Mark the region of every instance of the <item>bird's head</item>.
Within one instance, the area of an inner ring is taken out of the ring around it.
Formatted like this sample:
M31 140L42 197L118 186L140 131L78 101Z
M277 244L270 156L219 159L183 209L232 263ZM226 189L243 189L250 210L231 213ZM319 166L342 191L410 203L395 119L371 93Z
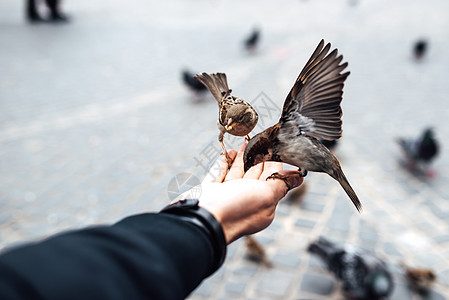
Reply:
M250 140L246 146L243 158L244 164L244 172L248 171L251 167L265 161L273 160L273 143L270 135L269 129L259 133Z
M433 139L434 137L434 132L433 127L429 127L424 130L423 135L424 139Z

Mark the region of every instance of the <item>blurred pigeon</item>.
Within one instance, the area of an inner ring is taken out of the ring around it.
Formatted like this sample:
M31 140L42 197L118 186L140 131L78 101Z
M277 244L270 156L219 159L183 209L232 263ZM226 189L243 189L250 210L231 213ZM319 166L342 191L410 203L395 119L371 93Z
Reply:
M193 77L196 75L192 73L187 70L183 70L182 73L182 79L185 85L189 87L190 89L196 93L201 93L207 91L207 87L199 81Z
M414 53L415 59L420 60L424 57L425 54L428 47L428 44L426 40L421 39L417 41L416 41L414 45L413 51Z
M258 44L260 37L260 30L256 28L255 28L249 36L245 39L244 44L247 51L253 52L256 48Z
M409 170L414 171L424 171L428 176L432 177L434 176L434 172L428 168L429 165L432 161L437 155L439 151L439 147L438 143L435 138L432 128L428 128L423 131L422 135L416 139L408 138L410 139L402 138L398 138L397 141L401 147L405 155L406 159L406 165Z
M401 267L404 269L405 275L409 283L413 290L420 294L424 294L429 291L431 287L436 280L436 275L434 271L430 269L422 268L413 268L409 267L403 263L400 263Z
M383 299L387 297L392 291L393 287L393 279L384 262L378 258L370 254L357 249L351 246L342 247L338 246L322 237L320 237L318 241L311 243L308 248L309 252L319 257L325 264L328 270L332 272L341 281L344 294L351 299L364 299L368 300Z

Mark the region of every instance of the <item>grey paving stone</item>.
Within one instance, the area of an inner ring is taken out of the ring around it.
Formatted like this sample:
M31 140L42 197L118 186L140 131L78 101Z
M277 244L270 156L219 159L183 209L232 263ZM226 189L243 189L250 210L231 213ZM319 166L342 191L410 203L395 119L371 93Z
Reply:
M288 216L290 213L291 207L289 205L285 205L284 202L280 202L276 209L276 217L280 216L283 217Z
M324 210L325 206L324 204L313 202L307 201L303 201L302 203L301 201L300 207L301 209L312 212L320 213Z
M301 253L293 252L277 252L276 254L272 256L271 261L275 266L290 268L295 269L299 267L301 261L300 254Z
M434 203L430 200L425 202L425 206L426 206L429 208L433 215L434 215L438 218L444 220L448 220L449 218L449 211L447 211L443 209L436 204Z
M433 240L439 244L444 244L449 243L449 234L445 234L441 235L438 235L433 237Z
M313 229L315 226L316 224L317 223L311 220L305 219L297 219L294 224L297 228L298 227L309 229Z
M313 271L307 271L303 276L300 287L300 290L324 296L329 295L332 293L335 287L336 283L335 279L331 275L312 272Z
M240 241L237 241L229 245L228 246L226 256L226 260L229 260L235 257L238 249L241 245Z
M255 264L253 264L249 262L244 262L237 267L232 270L233 274L238 275L249 276L253 276L258 272L259 268L259 266Z
M417 220L415 224L416 227L423 232L427 233L430 232L438 232L438 228L433 224L426 220Z
M237 282L233 281L229 282L226 282L224 288L226 293L228 294L239 295L243 295L243 291L244 292L246 287L246 283L242 281Z
M325 228L321 234L320 235L327 237L332 237L332 239L336 241L343 242L348 238L349 234L349 232L348 231L344 231L338 230L331 228Z
M377 242L378 238L378 236L377 232L373 231L359 231L358 236L360 240L367 241Z
M293 275L288 273L283 272L278 270L270 270L269 272L263 273L258 282L255 289L256 293L261 295L281 297L287 294L288 289L290 288L293 282Z
M276 233L277 232L273 231L269 234L266 230L265 232L257 234L255 236L256 239L261 245L266 246L273 244L275 241Z
M201 285L196 289L195 289L193 293L200 296L204 298L211 298L213 293L217 290L218 286L217 282L208 280L204 281L203 281Z
M406 284L402 283L395 282L394 288L392 293L389 298L391 299L404 300L408 300L412 299L413 295L413 294L410 290Z
M440 279L442 283L446 285L449 285L449 269L447 269L443 271L437 273L437 278L438 276L440 282Z
M326 227L331 229L340 231L347 232L350 230L350 220L347 216L343 215L333 214L328 220L326 224Z
M423 251L425 252L414 253L414 258L422 265L431 268L433 268L446 265L446 261L445 256L442 255L438 253L432 253L428 251Z
M383 251L384 249L385 254L395 256L402 256L401 252L400 252L394 244L390 242L385 242L383 246Z

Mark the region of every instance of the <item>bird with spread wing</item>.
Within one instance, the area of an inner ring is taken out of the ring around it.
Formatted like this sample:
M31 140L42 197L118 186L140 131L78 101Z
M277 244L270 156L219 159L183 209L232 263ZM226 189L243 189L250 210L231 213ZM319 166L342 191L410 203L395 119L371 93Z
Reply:
M329 53L331 43L325 44L322 39L299 75L285 101L279 122L253 137L249 142L244 153L244 168L245 172L252 166L265 161L277 161L297 166L299 170L284 171L280 173L275 173L268 178L284 179L289 176L306 176L307 171L322 172L326 173L339 182L360 213L362 207L361 203L344 174L338 160L318 139L327 140L336 140L342 137L342 110L340 106L342 99L344 83L350 72L341 73L347 67L348 63L341 63L343 57L337 54L337 48Z

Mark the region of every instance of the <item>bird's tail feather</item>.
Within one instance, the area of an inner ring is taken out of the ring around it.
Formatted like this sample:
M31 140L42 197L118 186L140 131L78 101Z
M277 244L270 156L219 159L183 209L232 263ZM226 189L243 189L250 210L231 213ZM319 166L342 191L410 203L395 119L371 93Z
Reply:
M212 94L217 101L218 102L220 102L224 95L223 93L227 94L231 92L228 87L226 74L222 73L215 73L210 75L204 72L203 73L195 75L195 78L205 85Z
M339 172L335 172L332 177L338 181L355 206L359 212L362 212L362 205L355 192L352 188L340 167L338 171Z

